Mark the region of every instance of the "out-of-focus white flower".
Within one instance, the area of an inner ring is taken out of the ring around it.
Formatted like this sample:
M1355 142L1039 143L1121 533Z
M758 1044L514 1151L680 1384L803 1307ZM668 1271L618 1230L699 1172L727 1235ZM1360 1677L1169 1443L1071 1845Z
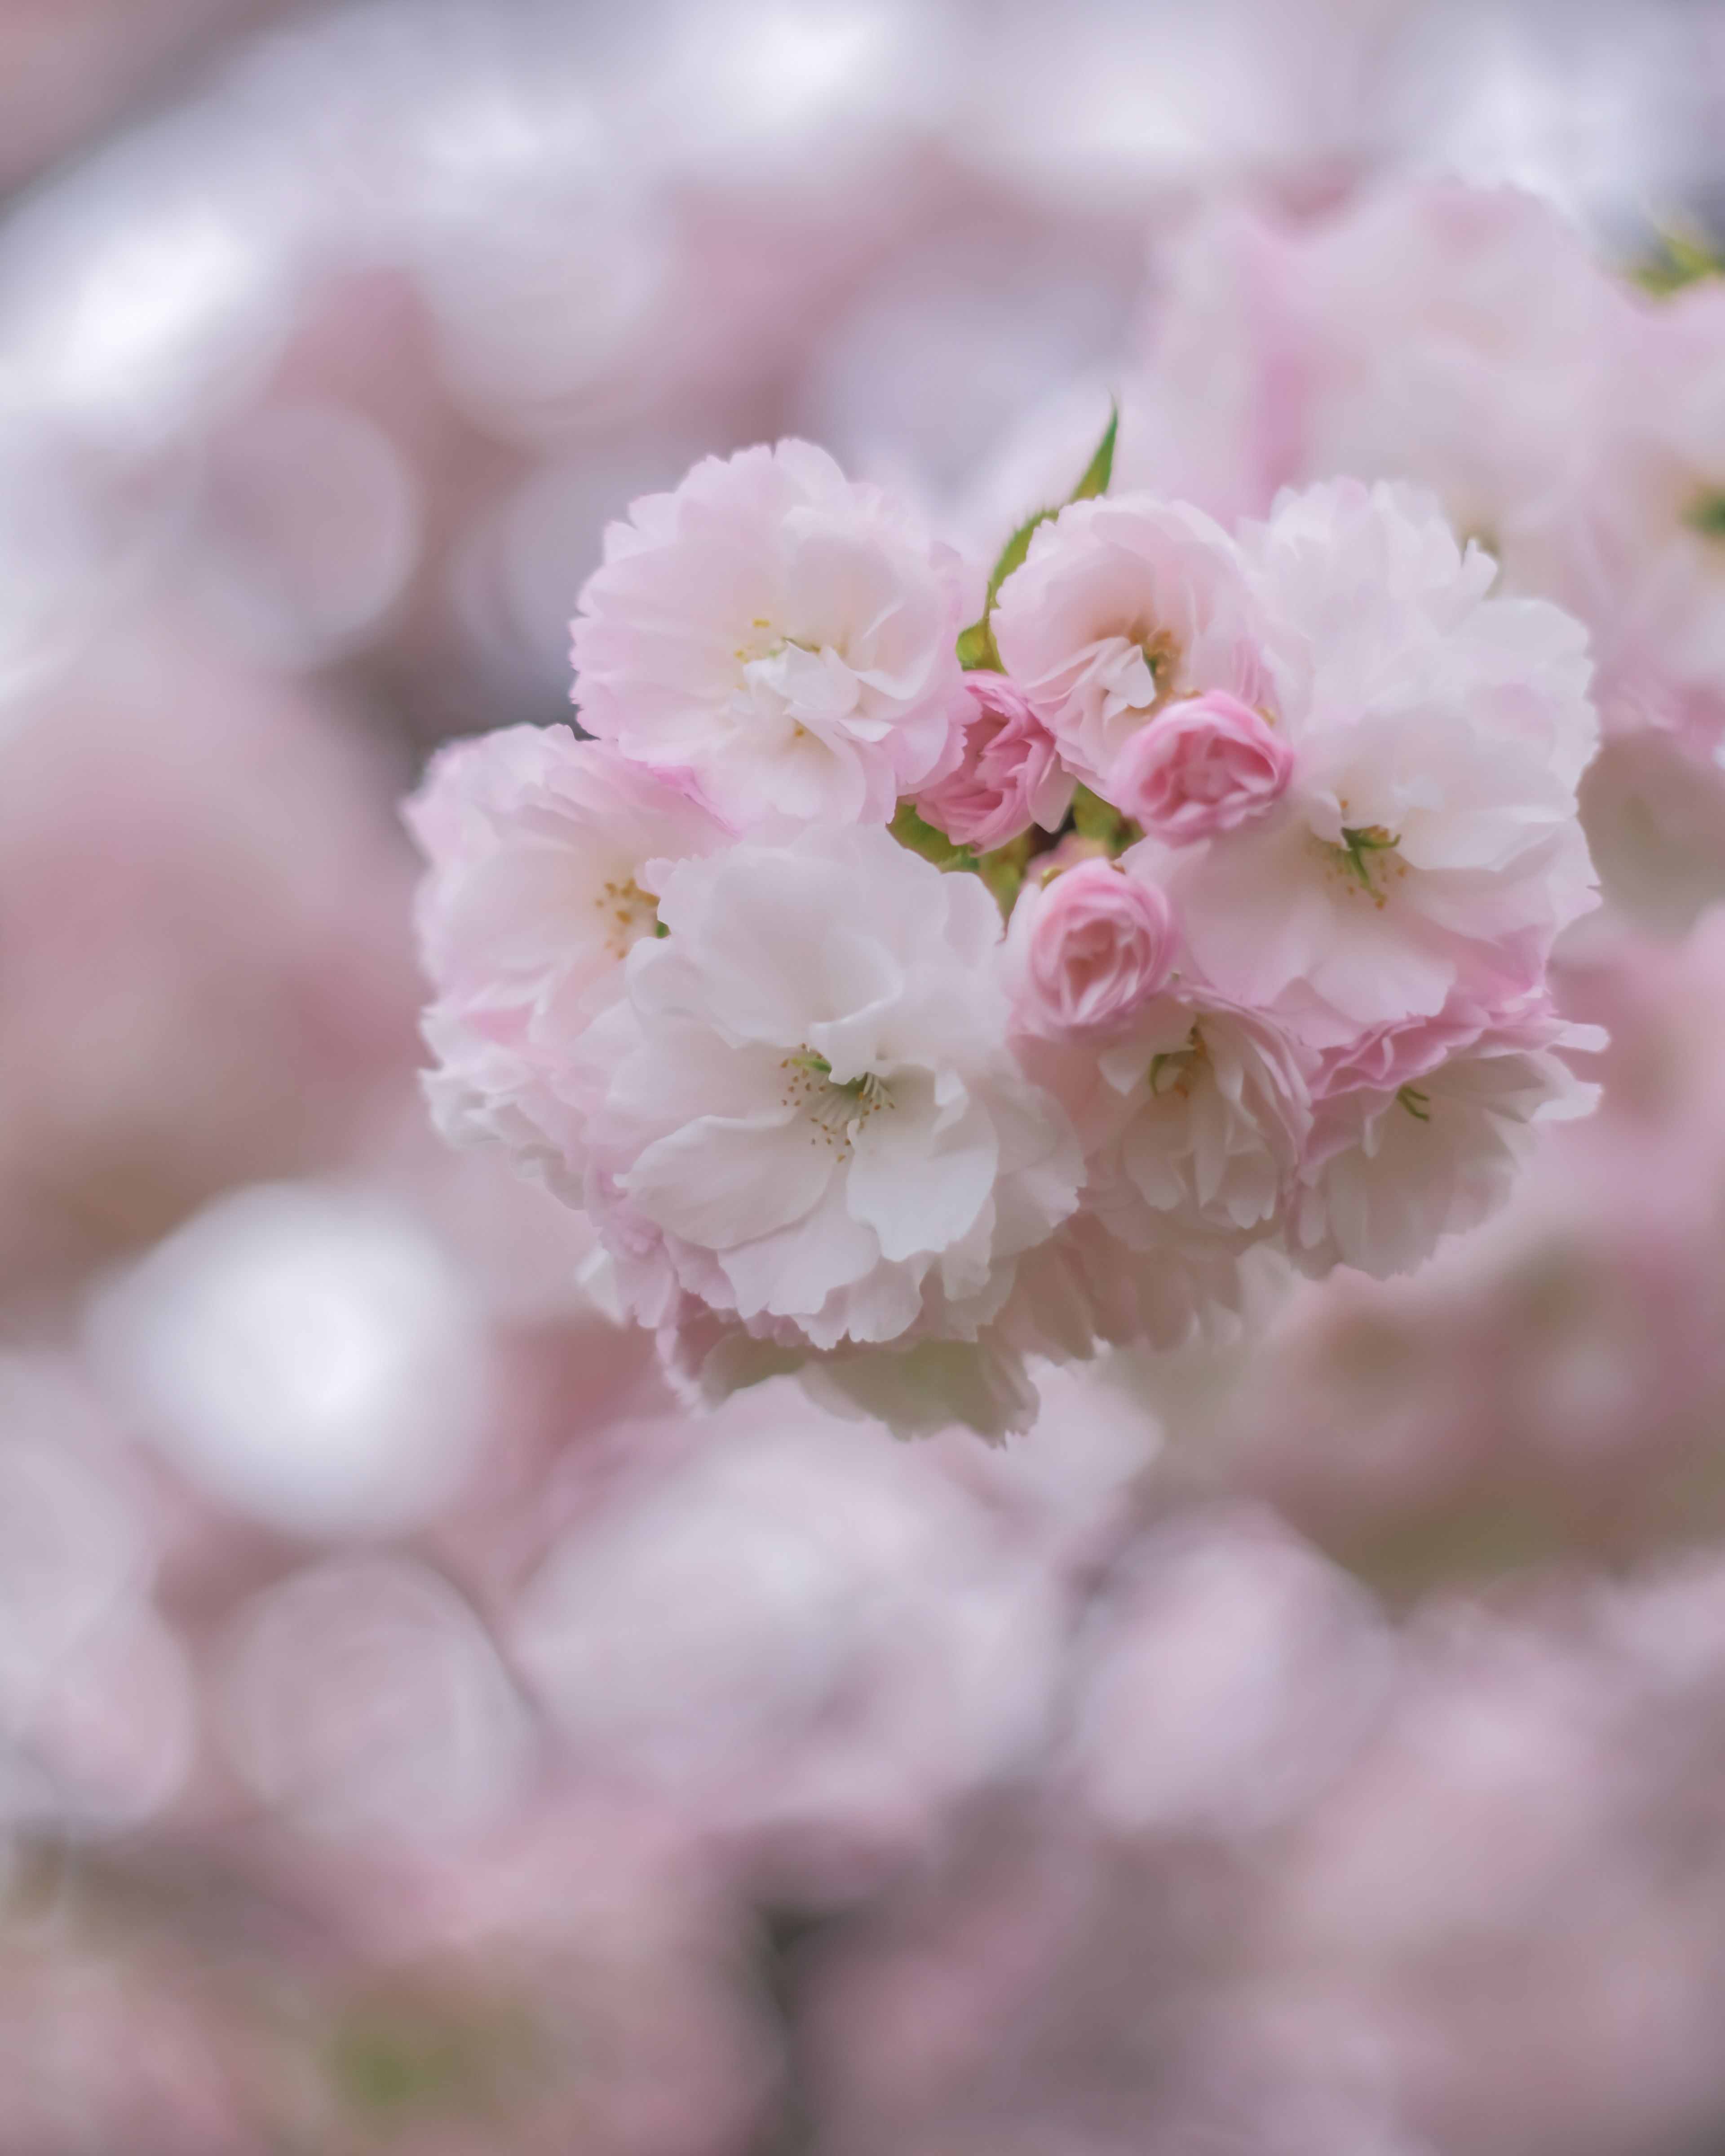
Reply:
M1157 305L1147 324L1144 367L1124 390L1115 483L1172 492L1226 520L1266 513L1279 489L1345 475L1409 481L1435 492L1453 523L1502 559L1515 589L1550 590L1529 568L1544 547L1566 479L1589 429L1629 302L1618 283L1550 208L1512 188L1481 189L1445 183L1389 185L1352 197L1332 215L1298 223L1226 198L1212 200L1161 245Z
M257 1794L306 1833L316 1836L435 1837L470 1829L517 1796L531 1762L532 1741L526 1711L475 1613L443 1578L401 1557L328 1562L267 1588L239 1612L223 1641L216 1697L221 1733L231 1757Z
M1112 764L1127 740L1175 699L1219 688L1255 705L1267 693L1258 608L1240 553L1230 536L1199 510L1150 496L1127 495L1072 503L1034 533L1025 561L1003 584L992 620L1005 668L1055 735L1064 762L1087 784L1107 794Z
M584 1783L610 1782L653 1797L706 1832L778 1834L778 1862L839 1876L880 1850L922 1849L952 1801L1021 1753L1041 1728L1065 1619L1062 1584L997 1501L965 1487L937 1448L882 1446L873 1432L836 1424L781 1385L722 1408L675 1473L643 1472L555 1548L527 1584L516 1616L514 1652ZM653 1430L639 1430L636 1460L654 1460Z
M850 482L825 451L794 439L699 463L673 493L644 497L606 532L606 560L584 588L572 635L582 724L641 764L691 777L714 808L740 830L775 818L886 823L901 793L926 785L957 759L969 707L954 647L977 594L957 555L931 538L908 508L877 488Z
M1385 1688L1392 1667L1384 1625L1363 1592L1269 1517L1241 1511L1204 1513L1165 1527L1140 1543L1096 1612L1081 1665L1073 1760L1081 1790L1101 1817L1122 1835L1164 1830L1260 1830L1310 1799L1338 1768Z
M426 1083L440 1128L455 1142L497 1137L567 1187L579 1171L579 1121L553 1081L593 1013L594 989L615 973L634 943L658 928L655 890L669 862L722 846L729 834L698 804L602 744L578 741L567 728L517 726L444 749L405 813L432 868L421 886L417 914L423 960L438 992L424 1024L440 1065Z
M1572 450L1534 567L1543 587L1590 624L1599 660L1600 714L1608 734L1666 733L1717 762L1725 733L1725 398L1720 382L1725 357L1725 295L1711 278L1659 302L1625 299L1609 354L1611 367L1585 434Z
M291 1532L362 1534L403 1529L433 1516L468 1472L482 1441L491 1372L477 1301L446 1254L406 1209L361 1187L258 1185L218 1199L96 1296L88 1327L99 1369L119 1407L194 1484L242 1513Z
M979 880L943 875L875 829L811 826L781 846L751 845L680 865L664 881L660 911L669 935L637 946L625 968L626 995L587 1034L583 1084L592 1088L590 1199L635 1313L653 1324L673 1318L680 1291L790 1347L895 1341L915 1329L971 1338L1009 1289L1012 1260L1073 1209L1079 1173L1076 1148L1060 1108L1024 1078L1005 1046L1010 1006L999 969L1000 916Z

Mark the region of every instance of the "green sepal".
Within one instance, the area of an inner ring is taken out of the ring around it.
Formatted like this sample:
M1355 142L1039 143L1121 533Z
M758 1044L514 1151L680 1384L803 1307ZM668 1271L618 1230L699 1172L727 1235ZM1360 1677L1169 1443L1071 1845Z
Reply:
M1144 836L1141 827L1106 801L1081 784L1075 790L1070 813L1073 827L1081 838L1105 845L1111 857L1118 855Z
M891 835L901 844L943 872L965 872L977 875L993 896L1004 916L1009 915L1029 862L1036 850L1037 834L1029 830L1001 847L980 855L972 848L958 845L920 817L907 802L901 806L889 828Z
M1035 835L1029 830L1003 846L981 855L977 861L977 871L995 899L1004 916L1009 916L1035 850Z
M1000 670L1000 659L990 619L1000 588L1007 578L1025 562L1032 537L1040 526L1060 514L1058 506L1039 510L1013 532L997 561L989 578L983 616L960 633L956 647L961 665L966 671L983 668ZM1071 502L1096 498L1105 493L1111 480L1119 424L1118 402L1111 404L1111 416L1099 444L1068 501Z
M1368 855L1396 850L1399 844L1399 837L1379 834L1378 826L1358 828L1343 827L1342 834L1343 845L1334 849L1347 872L1353 875L1367 892L1374 891Z
M976 871L979 863L973 850L959 845L922 819L909 802L901 804L888 828L891 835L898 843L944 872L956 870Z

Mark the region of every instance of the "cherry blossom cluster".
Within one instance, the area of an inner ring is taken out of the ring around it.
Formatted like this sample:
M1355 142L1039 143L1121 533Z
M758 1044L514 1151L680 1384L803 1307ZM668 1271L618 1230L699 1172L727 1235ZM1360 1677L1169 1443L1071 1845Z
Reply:
M498 1139L593 1221L593 1287L657 1335L667 1369L707 1399L778 1372L905 1431L960 1420L995 1436L1034 1418L1030 1363L1087 1356L1101 1342L1167 1347L1236 1321L1253 1252L1307 1271L1405 1272L1502 1200L1538 1123L1592 1105L1565 1057L1599 1040L1558 1018L1545 978L1555 937L1595 902L1575 788L1597 741L1584 632L1549 603L1493 597L1494 562L1411 488L1338 480L1289 495L1233 533L1188 503L1109 489L1112 429L1070 501L1021 528L988 580L893 498L798 440L707 462L612 526L573 626L580 729L515 727L445 749L408 813L431 865L420 903L434 1113L451 1139Z

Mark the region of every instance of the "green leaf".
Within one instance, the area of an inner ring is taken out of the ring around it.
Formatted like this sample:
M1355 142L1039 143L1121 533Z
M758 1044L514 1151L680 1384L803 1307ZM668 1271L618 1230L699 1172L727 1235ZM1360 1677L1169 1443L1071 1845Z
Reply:
M1725 259L1706 237L1692 228L1674 226L1657 232L1654 253L1631 272L1634 281L1656 296L1666 297L1695 283L1725 275Z
M1111 404L1110 419L1096 450L1070 499L1074 502L1099 497L1105 494L1111 482L1119 423L1119 408L1117 402Z
M999 671L1001 661L991 625L991 616L1002 584L1026 559L1031 539L1040 525L1060 514L1058 506L1039 510L1012 533L995 564L988 581L983 614L959 634L957 649L961 665L967 671L985 667ZM1096 498L1105 493L1111 480L1119 423L1118 402L1111 404L1111 417L1097 448L1067 501L1070 502Z
M1725 539L1725 492L1712 491L1704 495L1690 511L1686 520L1691 527L1705 536L1713 540Z
M1058 509L1046 508L1037 511L1013 533L998 560L990 578L987 596L987 608L991 613L1004 580L1025 562L1031 538L1040 525L1058 515Z

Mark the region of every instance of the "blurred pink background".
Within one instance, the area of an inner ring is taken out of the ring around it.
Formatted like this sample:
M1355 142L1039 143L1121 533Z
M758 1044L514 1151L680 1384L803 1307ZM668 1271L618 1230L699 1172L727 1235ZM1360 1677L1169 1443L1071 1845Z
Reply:
M1266 1287L1254 1345L1055 1374L1034 1434L999 1453L957 1431L909 1447L770 1385L697 1422L576 1286L584 1224L489 1157L441 1152L418 1099L413 856L395 806L442 738L567 713L567 621L608 517L705 453L800 431L986 552L1132 368L1183 380L1175 305L1206 217L1243 202L1310 228L1396 181L1444 175L1527 190L1615 266L1725 230L1725 12L1701 0L1496 6L1485 0L382 0L332 11L277 0L0 0L0 2156L459 2156L479 2149L644 2156L1706 2156L1725 2128L1725 773L1691 742L1657 731L1615 742L1588 811L1608 904L1565 957L1565 1007L1612 1028L1600 1114L1554 1137L1511 1212L1409 1281ZM1224 341L1200 323L1194 380L1213 380Z

